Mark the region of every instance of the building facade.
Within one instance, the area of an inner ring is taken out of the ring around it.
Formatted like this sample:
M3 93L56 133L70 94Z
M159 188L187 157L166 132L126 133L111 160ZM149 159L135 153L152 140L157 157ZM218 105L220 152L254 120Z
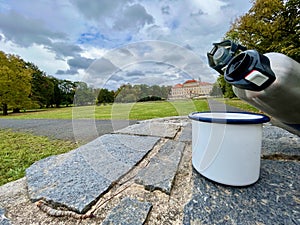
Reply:
M211 91L213 87L213 84L205 82L198 81L193 79L194 80L188 80L182 84L177 84L171 88L171 92L169 96L169 99L176 99L195 98L204 97L209 96Z

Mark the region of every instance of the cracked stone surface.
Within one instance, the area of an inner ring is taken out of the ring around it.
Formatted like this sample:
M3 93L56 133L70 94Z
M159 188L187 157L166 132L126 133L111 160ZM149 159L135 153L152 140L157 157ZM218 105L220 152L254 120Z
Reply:
M193 187L193 197L185 207L184 212L184 219L183 224L187 225L194 224L300 224L300 197L299 193L300 187L299 175L300 171L300 165L296 162L291 162L264 160L262 162L260 181L251 186L242 188L232 187L221 185L208 180L194 170L193 175L194 186Z
M148 121L150 122L141 122L140 124L136 124L117 131L117 133L131 134L140 135L154 136L159 137L170 138L174 138L180 128L180 124L171 123L159 122L154 122Z
M178 165L180 161L185 145L184 143L171 140L168 140L162 147L158 153L150 159L148 166L144 168L138 173L136 178L136 182L145 186L146 189L151 191L156 190L160 190L170 195L171 190L173 181L177 171Z
M119 205L117 205L103 222L102 225L120 224L123 225L139 225L144 224L145 221L152 207L152 204L148 202L141 202L135 199L130 198L126 198L121 201Z
M26 170L26 174L29 196L32 201L36 201L40 199L45 199L59 205L63 205L72 210L82 213L86 212L99 197L104 192L117 180L126 173L144 157L160 139L156 137L152 137L117 134L109 134L100 137L91 142L76 149L68 153L57 156L52 156L39 161L35 163Z

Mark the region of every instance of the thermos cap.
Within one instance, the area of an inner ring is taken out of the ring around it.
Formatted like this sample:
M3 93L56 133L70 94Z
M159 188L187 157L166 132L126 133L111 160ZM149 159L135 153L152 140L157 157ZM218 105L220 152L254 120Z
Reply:
M213 47L211 51L207 54L209 66L216 70L217 71L221 74L224 74L225 69L228 64L233 57L240 52L246 50L244 46L237 44L229 40L226 40L219 43L213 43Z
M229 50L225 48L218 48L213 56L214 61L216 65L226 60L227 55L229 54Z
M255 91L260 91L268 87L276 78L274 73L271 68L269 59L265 55L261 54L254 50L247 50L232 58L227 67L225 73L224 77L227 82L239 88L244 89Z

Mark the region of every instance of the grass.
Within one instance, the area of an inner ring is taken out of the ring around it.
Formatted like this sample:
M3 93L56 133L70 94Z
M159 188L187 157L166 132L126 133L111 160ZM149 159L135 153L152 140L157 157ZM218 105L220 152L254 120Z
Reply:
M13 113L9 113L9 115L7 116L0 115L0 118L22 119L68 119L72 118L72 107L65 107L61 108L49 108L45 109L29 110L25 111L27 112Z
M119 103L109 104L98 106L67 107L63 108L53 108L45 110L31 111L24 112L18 113L12 113L7 116L0 116L0 118L25 119L82 119L86 118L105 119L123 119L142 120L147 119L164 117L182 115L188 115L188 113L195 111L199 111L208 110L208 105L206 100L180 100L176 101L162 101L148 102L126 103Z
M29 167L33 163L39 160L48 156L64 153L76 148L77 146L76 144L68 141L56 140L50 140L46 137L36 136L26 133L13 132L9 130L4 130L0 129L0 186L8 182L16 180L24 176L25 174L25 169Z
M187 115L191 112L209 110L208 104L206 100L178 100L176 101L167 101L145 102L131 103L121 104L117 103L98 106L71 107L59 108L55 108L24 112L13 114L9 114L9 116L0 116L0 118L31 119L61 119L84 118L107 119L125 119L140 120L182 115ZM46 157L67 152L78 147L75 143L58 140L50 140L46 137L36 136L26 133L13 132L9 130L0 130L0 185L19 179L25 175L25 169L35 162ZM237 99L231 99L229 100L221 100L227 104L253 112L258 112L257 109Z
M170 116L187 115L191 112L209 110L209 108L206 100L178 100L174 101L163 101L147 102L125 103L117 103L98 106L67 107L61 108L53 108L29 111L18 113L10 113L9 116L0 116L0 118L25 119L90 119L92 118L105 120L108 119L119 119L142 120L146 119L166 117ZM259 112L259 110L252 106L238 99L216 99L227 104L251 112Z
M253 106L252 106L241 100L237 98L232 98L234 99L225 99L219 100L217 101L221 101L231 106L242 109L249 112L257 113L261 112L261 111Z

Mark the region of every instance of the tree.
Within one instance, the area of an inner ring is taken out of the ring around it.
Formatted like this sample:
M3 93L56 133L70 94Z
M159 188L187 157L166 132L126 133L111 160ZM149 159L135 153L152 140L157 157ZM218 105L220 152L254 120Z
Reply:
M171 91L172 86L163 86L165 85L161 86L161 92L162 96L161 97L165 99L167 99Z
M97 98L97 104L101 104L100 105L103 103L104 104L109 103L113 103L114 101L114 91L109 91L109 90L104 88L100 90Z
M299 62L300 60L300 1L298 0L255 0L249 12L239 18L232 24L231 29L227 32L225 37L244 45L249 49L255 49L261 53L272 52L280 52L289 56Z
M67 80L60 80L58 85L59 91L60 89L61 104L68 106L73 103L74 99L75 92L76 88L76 84L74 82Z
M8 108L12 108L17 112L21 108L29 106L31 102L29 98L31 91L31 87L32 71L20 57L13 55L7 55L3 52L0 51L0 105L2 105L3 115L8 115Z
M157 85L149 86L145 84L141 84L132 86L131 84L123 84L125 85L121 85L115 93L115 102L136 102L140 100L141 99L151 99L151 96L155 96L160 98L163 99L167 99L169 94L171 90L171 86L161 86ZM154 99L157 100L157 98Z
M54 77L49 77L49 78L53 85L53 94L50 101L50 106L55 105L56 108L59 108L62 102L63 94L62 89L61 91L60 86L61 80L58 79Z
M89 105L94 104L97 96L96 96L94 91L91 87L90 89L87 84L83 82L75 82L76 87L76 91L74 97L74 104L77 106Z
M150 89L148 85L144 84L141 84L140 87L140 91L141 93L139 97L140 99L146 97L150 95L150 90L148 89Z
M221 92L217 90L218 88L217 89L218 86L222 93L224 98L232 98L236 97L236 96L233 91L232 89L232 85L226 82L223 75L220 75L217 80L217 81L214 85L214 92L215 90L214 94L218 96L220 93Z
M30 98L31 99L33 103L37 104L41 108L45 106L48 107L51 105L51 99L53 98L54 92L54 84L50 78L46 76L46 74L42 71L35 65L32 63L30 63L28 61L27 65L32 71L31 89L31 93Z
M280 28L281 28L283 34L284 34L281 39L280 46L281 52L289 56L299 62L300 62L300 8L300 1L298 0L290 0L286 2L284 10L281 16L281 24Z
M151 94L152 96L156 96L161 97L162 95L162 90L160 86L158 85L155 85L151 86L151 88L152 89Z
M124 103L135 102L138 100L138 97L140 93L137 93L137 85L134 86L134 87L130 84L123 84L125 85L121 85L115 93L115 102L120 102Z
M218 81L214 83L213 86L213 87L210 93L210 96L218 97L222 97L223 95L223 93L219 85Z

